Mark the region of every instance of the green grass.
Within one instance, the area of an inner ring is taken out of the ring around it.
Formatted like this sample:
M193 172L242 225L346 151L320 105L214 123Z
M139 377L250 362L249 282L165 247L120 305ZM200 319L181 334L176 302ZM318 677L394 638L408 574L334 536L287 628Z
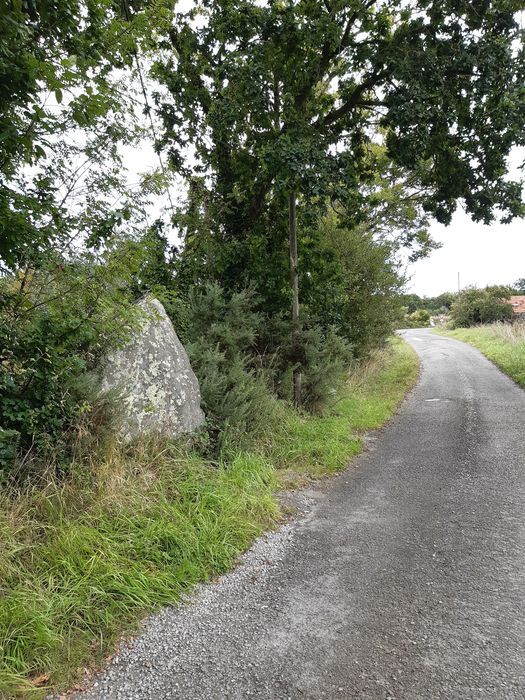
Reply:
M458 329L451 331L439 331L446 335L468 343L479 349L489 359L523 388L525 388L525 323L508 324L497 323L465 329Z
M261 439L258 451L236 453L214 466L182 447L152 442L109 456L105 462L75 470L66 484L49 479L48 483L20 494L0 497L0 696L36 698L74 683L85 668L102 664L122 634L130 634L143 614L173 602L199 581L206 581L231 568L242 551L263 531L275 525L281 518L276 493L280 484L293 482L292 474L306 478L327 475L345 467L362 448L362 432L384 424L415 380L419 369L416 356L407 345L394 338L389 349L377 354L353 373L344 392L327 416L304 416L279 403L279 429Z
M287 411L283 421L281 431L272 447L272 462L282 469L289 469L296 473L309 476L320 477L331 474L345 467L351 459L362 450L362 434L366 431L378 428L390 418L401 400L416 381L419 365L415 352L405 343L396 337L391 340L387 348L374 354L365 364L361 364L350 376L344 390L328 416L302 416L296 412Z

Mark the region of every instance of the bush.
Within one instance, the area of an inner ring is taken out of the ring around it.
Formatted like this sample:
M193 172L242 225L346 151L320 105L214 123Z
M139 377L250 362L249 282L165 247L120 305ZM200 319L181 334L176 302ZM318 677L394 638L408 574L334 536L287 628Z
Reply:
M227 295L217 284L211 284L190 293L188 329L189 341L187 348L193 368L199 380L203 406L213 447L220 449L233 444L246 446L253 437L259 436L272 427L276 419L276 396L292 400L292 372L295 367L300 368L303 378L303 408L319 413L336 395L345 371L349 366L353 355L351 345L337 334L334 328L323 329L313 323L301 333L298 346L292 347L289 321L278 317L270 319L257 309L258 299L251 289Z
M12 464L13 449L5 447L6 435L16 436L16 447L23 452L60 462L68 459L69 441L73 427L79 420L85 421L93 407L94 383L89 376L103 354L126 339L140 312L134 305L123 284L121 260L107 260L105 265L97 265L90 261L65 262L57 258L37 271L27 271L16 278L4 278L0 283L0 423L4 436L0 465L5 475Z
M402 326L406 328L421 328L430 326L430 322L431 316L429 311L425 309L418 309L412 313L406 315L403 321Z
M275 416L275 403L263 374L249 367L249 359L238 353L229 358L225 352L209 346L206 338L202 338L188 346L188 351L193 368L199 380L203 409L205 413L212 449L219 451L228 446L248 447L252 440L260 435L271 426Z
M299 341L299 346L296 350L297 355L295 363L289 361L280 385L280 395L291 402L293 393L292 386L292 371L295 366L301 371L302 379L302 407L313 413L322 413L325 408L336 399L345 375L350 368L353 358L353 350L351 345L337 333L335 328L331 327L325 330L318 325L312 325L302 331Z
M4 480L5 476L16 460L20 437L20 433L15 430L5 430L0 428L0 487Z
M342 382L350 367L353 357L353 350L351 345L337 333L333 327L324 332L318 327L314 327L305 333L305 354L306 360L304 368L303 389L303 403L306 408L314 412L321 412L331 400L333 401L339 390Z
M256 362L255 345L263 319L262 315L254 311L256 296L249 290L228 295L216 284L208 284L203 288L191 291L188 305L188 341L187 350L194 370L199 380L203 407L206 416L212 449L218 451L233 444L246 446L252 439L267 430L275 418L275 400L271 393L264 368Z
M508 300L511 295L511 290L506 287L498 286L489 286L484 289L478 289L474 287L467 288L460 293L452 305L450 313L453 327L469 327L481 324L509 320L512 316L512 308Z

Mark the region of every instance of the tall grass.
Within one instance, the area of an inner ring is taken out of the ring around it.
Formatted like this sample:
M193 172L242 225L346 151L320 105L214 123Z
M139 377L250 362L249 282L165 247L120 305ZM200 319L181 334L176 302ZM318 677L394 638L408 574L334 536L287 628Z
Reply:
M452 331L446 331L445 334L471 344L482 352L504 372L525 389L525 322L517 322L513 324L507 323L497 323L465 329L459 329Z
M131 632L144 613L176 601L191 586L228 570L259 533L278 522L280 514L275 494L281 482L290 482L289 474L318 477L342 469L361 448L362 431L379 426L389 417L417 375L418 364L413 351L396 338L387 352L376 354L369 363L351 375L344 391L327 415L314 417L300 414L283 403L276 401L280 429L269 429L252 452L228 450L217 464L210 464L184 446L150 441L124 451L115 449L105 460L74 469L65 484L49 478L47 484L18 493L3 493L0 500L0 697L37 697L72 684L87 666L102 664L122 634Z
M102 660L119 634L144 612L172 602L195 582L202 581L227 570L241 551L278 517L278 507L272 495L276 487L275 473L260 455L239 453L228 465L211 466L177 447L150 444L135 453L117 456L98 467L95 475L78 475L65 485L50 481L46 488L0 499L0 534L2 545L0 556L0 696L12 697L24 690L22 680L50 672L53 685L63 686L71 682L78 667L90 659Z

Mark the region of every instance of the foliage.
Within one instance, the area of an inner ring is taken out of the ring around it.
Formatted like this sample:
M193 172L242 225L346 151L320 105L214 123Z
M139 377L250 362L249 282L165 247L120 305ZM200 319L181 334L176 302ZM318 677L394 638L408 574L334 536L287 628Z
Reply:
M136 111L137 97L132 80L122 80L122 71L132 73L135 50L151 29L151 21L160 22L165 15L162 1L154 3L156 10L144 9L137 17L131 16L111 0L42 0L37 3L9 2L4 4L0 18L0 183L0 262L10 270L36 261L48 248L67 247L82 240L95 245L125 224L131 229L135 218L144 219L144 202L149 192L158 191L160 176L152 175L142 179L139 187L131 193L125 181L119 144L131 145L143 136L142 122ZM131 4L141 9L141 1Z
M248 240L258 223L279 225L286 193L296 189L311 208L325 196L344 203L348 226L362 220L362 204L370 196L366 190L379 170L376 159L390 159L415 207L419 206L448 223L459 197L476 220L490 221L496 205L513 217L522 211L519 184L505 181L506 158L513 143L523 143L523 53L521 31L514 16L523 3L486 3L474 11L468 2L413 2L387 7L373 3L274 2L262 5L254 0L206 2L176 14L176 23L160 43L164 51L154 65L154 75L168 90L173 99L157 96L165 126L164 140L174 168L186 174L210 172L212 179L208 199L215 216L214 234L249 255ZM372 135L383 136L389 153L376 154ZM188 166L182 154L190 144L195 155L195 167Z
M308 323L301 331L294 347L290 340L285 336L281 347L285 357L281 359L281 371L277 376L278 385L277 390L280 396L291 402L293 397L292 376L293 370L296 366L300 369L302 377L302 408L313 413L324 413L337 401L340 389L354 361L354 350L347 340L340 335L335 327L326 327ZM281 358L277 355L274 361L276 365Z
M140 245L142 250L141 259L133 284L133 290L136 295L141 296L147 293L155 295L157 291L172 288L174 279L174 261L176 250L175 246L170 246L166 237L163 232L164 226L162 220L157 220L140 238Z
M317 268L316 275L314 265L308 267L303 286L308 313L325 326L334 325L340 334L352 345L357 356L362 357L375 348L381 347L394 328L401 311L400 293L405 281L396 258L397 243L381 238L377 239L367 226L348 229L340 224L338 216L333 213L324 217L320 227L320 241L316 251L322 262ZM306 242L303 246L308 252L308 246Z
M304 348L305 359L302 366L303 398L303 404L306 409L315 412L326 410L327 406L336 399L343 379L347 374L352 362L354 355L352 346L339 335L334 327L330 327L326 332L315 326L303 331L302 344Z
M406 313L403 319L401 320L400 327L405 328L419 328L426 327L430 326L430 321L431 317L430 312L426 309L418 309L411 313Z
M454 328L475 326L473 325L508 320L512 317L512 308L509 302L511 292L510 288L499 286L489 286L484 289L480 289L473 287L466 288L459 294L451 307L450 314Z
M96 460L87 468L76 465L66 481L51 480L42 488L0 495L0 696L40 698L74 683L81 668L103 662L123 633L135 628L138 617L159 606L173 603L196 582L208 580L232 567L239 555L262 530L273 524L280 513L274 495L278 482L290 484L312 476L320 477L342 469L362 449L362 431L383 425L417 377L418 362L414 352L397 338L387 350L375 354L366 364L356 367L347 390L328 416L314 417L299 413L283 402L279 403L279 426L258 441L253 452L238 451L211 467L196 454L180 446L150 442L109 454L104 461ZM45 688L36 688L31 679L43 674L50 675Z
M201 387L202 402L212 442L222 448L228 445L245 444L273 427L276 419L275 395L292 400L291 377L294 367L300 367L304 383L304 409L320 412L334 400L353 357L353 349L334 327L323 327L314 323L307 324L300 335L298 344L292 342L287 323L267 317L260 309L256 295L250 290L228 294L216 284L209 284L191 292L188 305L188 352Z
M153 264L155 236L162 238L159 224L137 245L147 225L147 205L165 186L165 176L151 172L132 185L127 182L121 147L134 144L145 135L133 75L137 46L149 46L151 25L169 22L169 2L115 4L110 0L93 3L85 0L43 0L37 3L8 2L0 15L0 280L0 424L10 439L2 458L3 473L12 465L12 447L17 445L25 471L37 455L52 454L59 463L70 456L79 430L89 435L88 421L100 422L106 408L95 404L96 392L89 374L105 350L125 339L135 313L130 300L154 283L165 284L167 279L154 280L148 268ZM124 231L126 242L118 242Z
M0 279L1 296L0 313L0 424L5 430L16 431L20 450L28 457L47 452L47 459L52 453L59 462L65 457L70 447L75 424L93 411L96 392L94 382L90 375L109 348L117 346L126 339L139 313L125 282L138 250L125 243L98 259L88 255L67 262L57 256L39 269L27 269L16 276Z
M521 295L525 295L525 278L520 278L512 285L511 286L514 290L516 294Z
M7 430L0 428L0 486L3 486L4 476L12 467L15 462L18 453L20 433L16 430Z
M203 289L193 289L188 302L188 339L187 350L194 370L199 380L203 409L205 413L212 446L220 449L233 445L246 444L271 427L275 419L275 403L261 367L257 366L254 351L263 318L254 308L254 293L248 290L228 296L218 285L208 284Z
M412 260L436 247L429 237L427 213L448 224L459 199L474 219L489 222L498 210L507 220L522 213L521 184L506 180L506 157L513 145L523 143L523 38L514 15L521 3L488 3L475 12L467 2L412 2L387 6L353 2L258 2L254 0L206 0L177 12L171 31L159 35L160 52L151 72L166 90L155 96L164 125L163 143L174 169L190 180L189 202L177 217L186 238L183 258L184 284L216 280L228 292L254 287L267 314L281 318L293 306L295 344L301 321L305 328L336 326L338 333L364 352L380 344L399 317L399 305L392 301L401 278L392 261L400 246L410 248ZM353 239L340 260L327 239L325 222L330 206L337 210L338 241ZM288 202L297 200L299 258L296 266L294 245L289 244ZM352 245L365 265L360 272L349 256ZM294 348L288 367L300 372ZM344 277L349 270L355 288L349 290ZM299 295L302 313L297 323Z
M456 297L456 294L449 292L445 292L435 297L421 297L416 294L406 294L402 295L401 301L410 314L419 309L426 309L434 314L443 313L447 314L450 310L450 308Z

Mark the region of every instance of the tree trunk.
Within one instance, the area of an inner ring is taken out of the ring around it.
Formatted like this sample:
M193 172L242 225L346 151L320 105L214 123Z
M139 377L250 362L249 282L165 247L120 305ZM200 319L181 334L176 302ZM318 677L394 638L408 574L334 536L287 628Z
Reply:
M297 244L296 200L296 194L293 190L289 195L289 241L290 263L290 280L292 296L292 343L294 358L298 355L297 351L299 347L300 337L299 302L298 261ZM300 368L295 368L293 372L293 396L295 405L299 406L301 403L301 387L302 379Z

